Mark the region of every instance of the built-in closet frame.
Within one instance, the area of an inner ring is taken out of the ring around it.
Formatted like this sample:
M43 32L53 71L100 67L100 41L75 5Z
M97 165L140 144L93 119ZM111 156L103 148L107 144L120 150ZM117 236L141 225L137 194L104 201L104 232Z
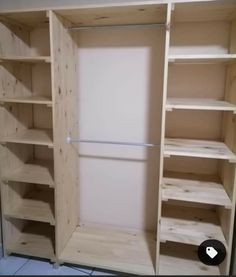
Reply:
M71 8L66 7L51 10L9 11L0 14L0 153L1 195L4 255L13 253L50 259L56 265L71 263L137 274L187 274L206 275L229 274L230 267L235 209L235 175L236 151L235 131L236 95L236 1L200 1L189 0L177 1L158 0L121 4L94 5ZM163 80L161 131L160 146L158 192L156 199L158 206L156 213L158 225L154 232L121 228L115 228L99 225L84 225L78 223L77 199L79 144L72 141L78 139L77 46L75 36L76 29L106 26L127 26L136 28L148 25L158 25L165 30L165 47L163 63ZM180 66L184 64L219 64L226 66L226 79L224 99L169 98L170 77L170 65ZM210 54L171 54L171 38L174 24L180 22L187 24L191 22L200 23L219 20L229 22L231 30L229 41L228 53ZM223 116L221 141L214 141L174 137L168 137L167 127L168 113L174 113L179 110L221 112ZM196 175L187 171L182 173L168 172L165 167L167 161L175 157L217 160L219 177ZM221 240L225 245L227 252L225 261L219 266L206 266L199 261L197 255L197 246L204 240L209 238Z

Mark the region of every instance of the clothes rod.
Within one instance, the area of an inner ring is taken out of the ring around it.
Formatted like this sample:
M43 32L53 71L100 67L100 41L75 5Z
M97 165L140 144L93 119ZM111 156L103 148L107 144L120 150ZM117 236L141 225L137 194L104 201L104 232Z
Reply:
M147 147L160 147L160 145L158 144L145 143L127 142L109 141L98 140L94 140L78 139L73 139L69 137L67 137L67 143L74 143L72 142L83 143L100 144L120 145L126 146L130 146Z
M72 32L82 30L99 29L114 29L131 28L142 28L157 27L161 27L166 26L166 23L145 23L143 24L124 24L110 25L86 26L71 27L67 28L67 30Z

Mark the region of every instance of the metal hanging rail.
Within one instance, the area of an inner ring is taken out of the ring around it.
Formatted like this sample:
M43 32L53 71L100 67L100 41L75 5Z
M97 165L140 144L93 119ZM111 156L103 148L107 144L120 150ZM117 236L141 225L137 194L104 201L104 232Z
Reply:
M84 143L99 144L103 144L118 145L129 146L146 147L160 147L160 144L145 143L127 142L109 141L99 140L95 140L77 139L72 139L71 137L67 137L67 143L74 143L72 142L80 143Z
M107 25L87 26L69 27L67 29L68 31L73 32L81 30L99 29L115 29L132 28L142 28L159 27L167 27L166 23L146 23L142 24L121 24Z

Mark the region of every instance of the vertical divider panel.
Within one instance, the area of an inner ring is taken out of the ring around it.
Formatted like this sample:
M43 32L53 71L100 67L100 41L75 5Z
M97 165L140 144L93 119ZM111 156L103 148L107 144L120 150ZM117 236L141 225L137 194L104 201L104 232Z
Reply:
M51 11L49 12L50 23L50 34L52 77L53 124L54 148L54 165L55 187L55 205L56 227L56 254L57 259L76 227L77 223L77 211L76 207L77 195L77 186L78 180L77 176L78 168L78 150L77 145L67 143L67 136L78 137L77 97L76 82L76 50L77 46L73 38L73 34L68 33L67 28L71 23Z
M162 108L161 131L160 152L159 178L158 187L158 195L157 202L158 200L157 222L157 237L156 258L156 274L158 274L159 270L160 245L161 216L162 196L162 192L161 188L162 188L164 164L164 150L165 132L166 104L167 95L168 75L168 57L169 53L170 37L170 29L171 17L172 5L170 2L167 7L166 29L165 45L164 62L164 70L163 91Z

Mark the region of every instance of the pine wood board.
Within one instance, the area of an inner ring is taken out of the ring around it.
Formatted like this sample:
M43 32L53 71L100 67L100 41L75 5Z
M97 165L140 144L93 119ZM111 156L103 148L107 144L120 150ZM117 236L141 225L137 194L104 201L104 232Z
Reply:
M27 129L25 130L11 135L5 136L7 137L2 138L2 143L6 142L13 143L31 144L38 145L44 145L46 146L53 147L52 136L52 130L48 129Z
M48 224L36 223L31 224L26 227L21 231L21 235L17 238L13 238L11 242L6 245L6 249L8 252L25 255L30 256L38 257L42 258L55 259L54 244L55 244L54 228Z
M52 101L49 97L45 96L32 95L30 96L20 96L8 97L0 98L0 103L16 103L35 104L39 104L52 105Z
M206 276L211 275L220 275L219 267L215 266L208 266L202 263L199 259L197 253L197 247L195 246L183 244L175 243L162 243L161 246L160 262L159 267L159 274L162 275L189 275L187 276L194 275L202 275Z
M87 266L91 266L132 273L137 274L144 274L151 275L155 274L154 266L155 260L155 251L156 243L154 234L135 230L125 230L87 225L80 225L72 235L63 251L62 252L59 258L61 261L79 264Z
M27 56L0 56L0 63L7 62L14 62L31 63L49 63L51 62L51 58L48 56L37 56L33 57Z
M223 206L227 208L232 208L232 203L222 184L219 179L215 176L201 174L181 173L165 171L164 174L162 189L162 200L166 201L169 200L174 200L191 202L198 203L209 204Z
M219 63L235 62L236 60L236 54L199 54L187 55L183 54L183 55L178 54L176 55L169 55L168 59L170 64L171 63L188 64L192 64Z
M189 110L200 110L219 111L231 111L236 112L236 105L233 104L226 101L223 101L214 99L194 98L168 98L167 100L166 107L166 111L170 111L174 109Z
M43 184L52 187L54 186L53 171L53 161L47 160L34 160L27 163L23 164L24 165L20 168L14 171L9 172L7 175L3 175L2 178L3 181L10 181L21 182L37 184Z
M161 241L167 241L176 242L195 245L199 246L202 242L208 239L215 239L220 241L226 245L225 238L221 227L215 210L209 210L200 208L190 207L185 207L169 205L163 205L162 215L161 220Z
M208 158L217 159L228 160L232 162L236 162L236 155L222 142L203 140L181 139L167 138L165 139L164 154L166 156L178 156L193 157Z
M52 225L56 224L55 223L54 210L54 204L53 195L50 191L46 190L33 190L28 193L22 198L21 203L17 205L12 207L7 211L6 211L4 215L8 217L23 219L44 222L49 223Z

